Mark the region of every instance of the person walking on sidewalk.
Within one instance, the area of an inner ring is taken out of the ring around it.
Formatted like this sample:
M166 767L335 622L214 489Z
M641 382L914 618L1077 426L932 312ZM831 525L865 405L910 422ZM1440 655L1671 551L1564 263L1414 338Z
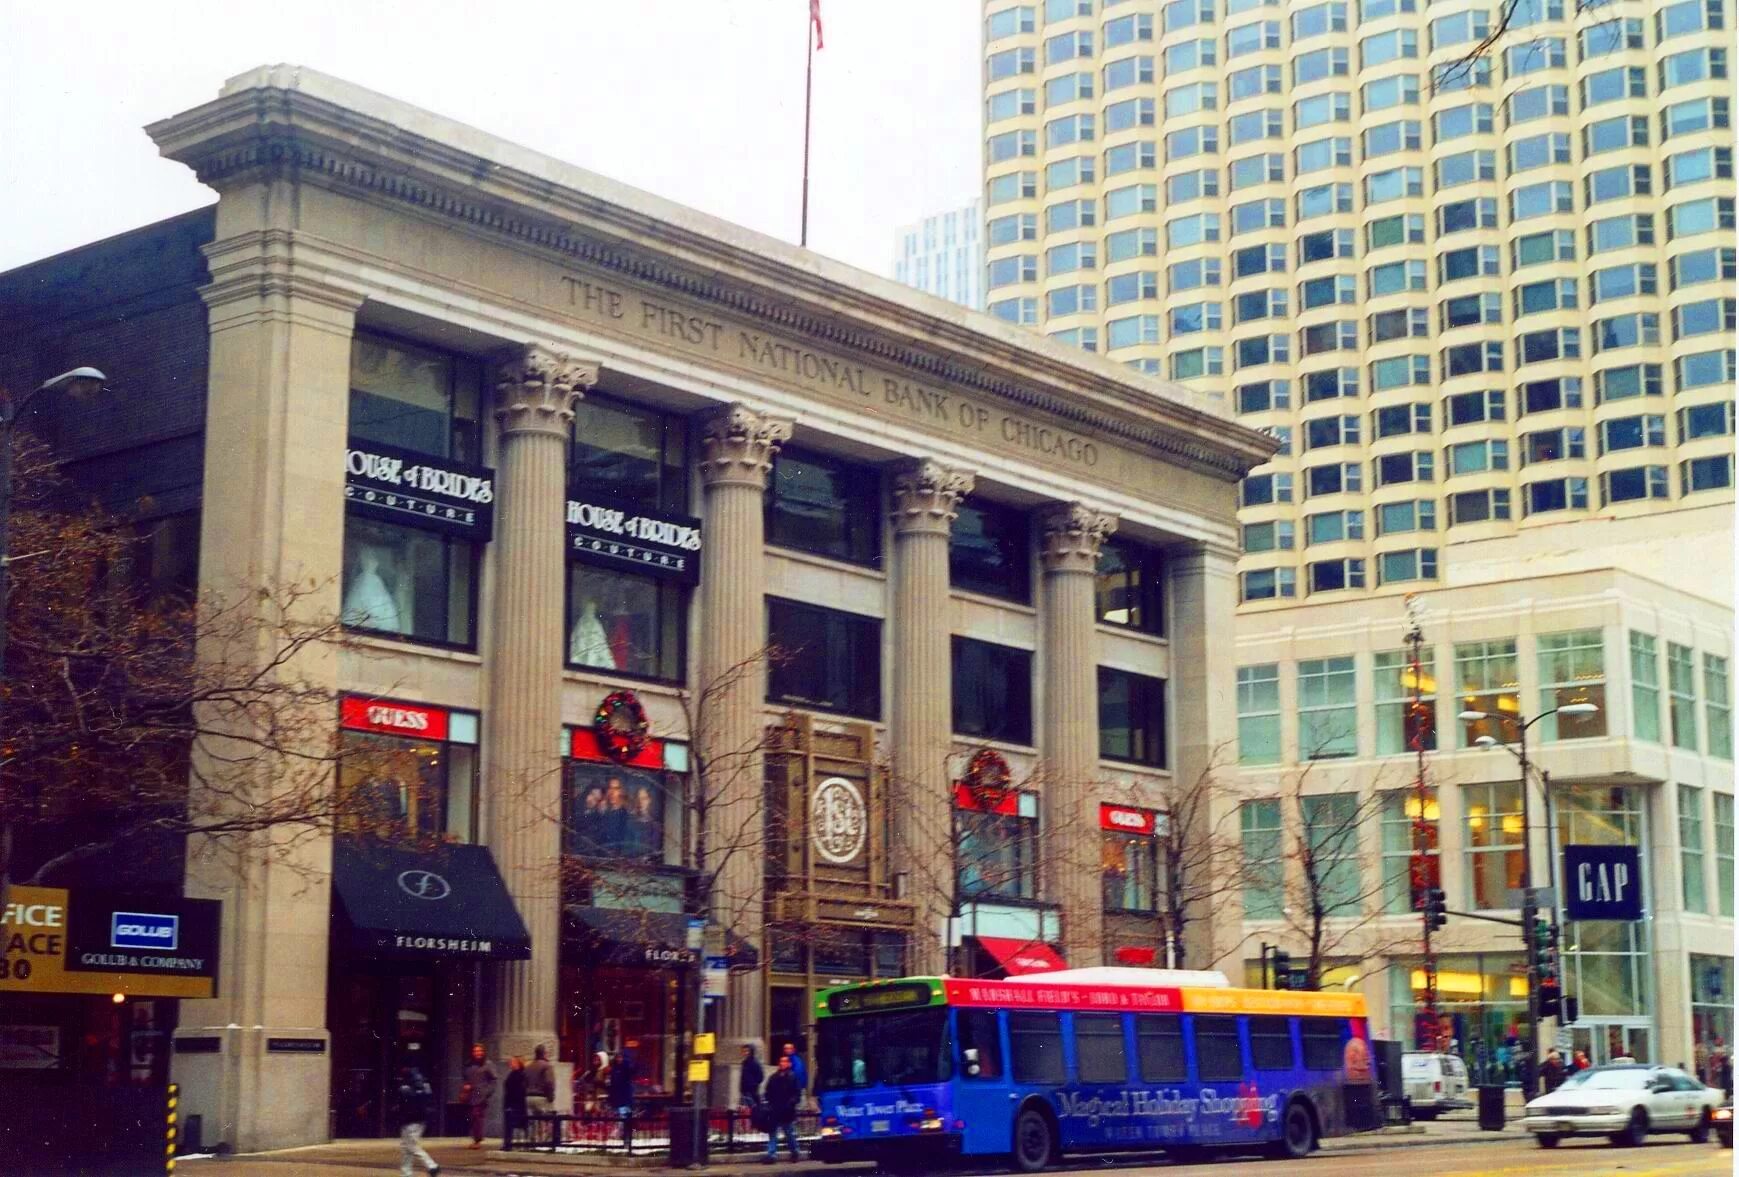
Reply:
M608 1072L607 1087L609 1104L622 1119L622 1137L625 1147L631 1145L631 1128L633 1108L635 1074L629 1054L624 1050L615 1055Z
M764 1163L771 1164L776 1160L778 1138L782 1128L793 1163L799 1159L799 1155L794 1124L801 1092L794 1071L790 1054L779 1057L777 1068L766 1082L763 1098L766 1106L768 1140Z
M765 1077L762 1065L756 1056L752 1045L744 1044L741 1048L741 1058L739 1074L739 1106L748 1109L753 1109L759 1101L761 1090Z
M484 1134L484 1124L489 1103L498 1079L497 1073L488 1061L484 1046L480 1042L471 1048L471 1058L463 1073L462 1097L467 1106L472 1144L468 1147L480 1150Z
M525 1127L527 1110L527 1089L526 1066L521 1056L512 1056L509 1061L509 1070L503 1085L503 1151L512 1151L516 1131Z
M540 1044L534 1048L534 1060L525 1067L527 1120L523 1121L527 1126L528 1141L536 1142L545 1126L542 1120L534 1127L530 1122L530 1117L545 1117L554 1113L555 1075L553 1065L547 1060L547 1048Z
M438 1174L440 1168L421 1145L430 1111L433 1094L430 1084L416 1067L407 1064L400 1071L396 1105L396 1115L400 1130L400 1177L413 1177L415 1162L420 1161L430 1175Z

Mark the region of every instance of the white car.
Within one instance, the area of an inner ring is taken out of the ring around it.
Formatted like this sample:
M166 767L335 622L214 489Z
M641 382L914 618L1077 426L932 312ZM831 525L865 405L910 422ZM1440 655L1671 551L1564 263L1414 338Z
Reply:
M1695 1143L1707 1142L1716 1110L1724 1101L1723 1094L1675 1068L1632 1064L1593 1067L1570 1076L1559 1088L1526 1104L1522 1127L1534 1135L1541 1147L1554 1147L1567 1135L1607 1135L1614 1144L1640 1145L1648 1133L1686 1132Z
M1469 1078L1465 1063L1456 1055L1424 1052L1407 1052L1402 1055L1402 1078L1413 1116L1419 1119L1433 1119L1445 1111L1467 1109L1473 1106L1468 1096Z

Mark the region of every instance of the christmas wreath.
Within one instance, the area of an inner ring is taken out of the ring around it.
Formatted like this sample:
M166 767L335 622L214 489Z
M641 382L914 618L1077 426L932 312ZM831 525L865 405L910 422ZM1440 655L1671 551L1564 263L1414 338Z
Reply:
M644 751L648 741L649 724L644 707L632 691L620 690L609 693L601 702L594 715L593 728L600 749L613 759L622 762L631 761Z
M990 810L1000 805L1007 792L1011 775L1008 762L999 752L987 747L983 747L974 752L967 765L964 782L976 803L983 809Z

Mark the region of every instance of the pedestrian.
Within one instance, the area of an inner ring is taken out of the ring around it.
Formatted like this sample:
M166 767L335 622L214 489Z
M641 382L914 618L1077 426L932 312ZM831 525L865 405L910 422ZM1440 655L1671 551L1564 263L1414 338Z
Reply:
M525 1127L527 1110L527 1079L525 1062L521 1056L512 1056L509 1061L508 1073L503 1085L503 1151L512 1151L516 1131Z
M400 1070L396 1104L396 1117L399 1123L401 1158L400 1169L401 1177L413 1177L414 1161L420 1161L431 1176L439 1173L439 1167L422 1146L421 1142L430 1112L433 1094L430 1084L415 1066L405 1065Z
M1721 1049L1717 1066L1718 1083L1714 1084L1721 1088L1728 1102L1731 1102L1734 1091L1732 1056L1727 1050Z
M525 1067L526 1091L527 1116L542 1117L550 1116L554 1112L555 1072L547 1057L547 1048L540 1043L534 1049L534 1060ZM528 1132L529 1138L534 1138L539 1134L534 1130Z
M1558 1088L1564 1080L1566 1074L1564 1062L1558 1050L1553 1049L1548 1052L1545 1060L1542 1064L1540 1073L1544 1092L1549 1094Z
M1580 1050L1576 1050L1573 1055L1576 1071L1582 1071L1590 1069L1591 1065L1591 1061L1585 1051Z
M776 1159L778 1137L782 1128L793 1163L799 1159L795 1128L797 1106L801 1094L791 1054L779 1057L776 1071L767 1079L763 1095L768 1134L767 1149L763 1164L773 1164Z
M794 1043L788 1041L783 1044L782 1053L783 1057L790 1059L794 1078L797 1085L800 1100L807 1093L808 1089L806 1064L804 1058L797 1050Z
M608 1072L607 1082L608 1102L622 1121L622 1137L625 1147L631 1143L631 1123L634 1095L634 1069L628 1053L624 1050L617 1053L611 1062Z
M756 1056L752 1045L744 1044L741 1048L741 1059L739 1073L739 1105L750 1112L759 1101L761 1090L765 1077L762 1065Z
M485 1047L480 1043L473 1045L469 1062L464 1070L461 1096L468 1109L470 1132L472 1139L471 1149L481 1149L484 1135L484 1125L488 1107L498 1080L497 1073L487 1059Z

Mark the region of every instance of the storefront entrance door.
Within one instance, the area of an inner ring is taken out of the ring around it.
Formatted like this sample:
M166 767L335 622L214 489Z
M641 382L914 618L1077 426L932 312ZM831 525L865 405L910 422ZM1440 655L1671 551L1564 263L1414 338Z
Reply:
M442 1091L441 1060L433 973L426 969L408 971L352 969L334 977L329 1017L333 1060L332 1093L334 1132L338 1138L396 1135L392 1106L397 1070L406 1063L419 1067L437 1092Z
M1573 1049L1585 1052L1593 1065L1601 1065L1626 1057L1641 1063L1661 1063L1652 1053L1652 1027L1645 1022L1627 1021L1613 1021L1599 1022L1585 1020L1570 1027Z

